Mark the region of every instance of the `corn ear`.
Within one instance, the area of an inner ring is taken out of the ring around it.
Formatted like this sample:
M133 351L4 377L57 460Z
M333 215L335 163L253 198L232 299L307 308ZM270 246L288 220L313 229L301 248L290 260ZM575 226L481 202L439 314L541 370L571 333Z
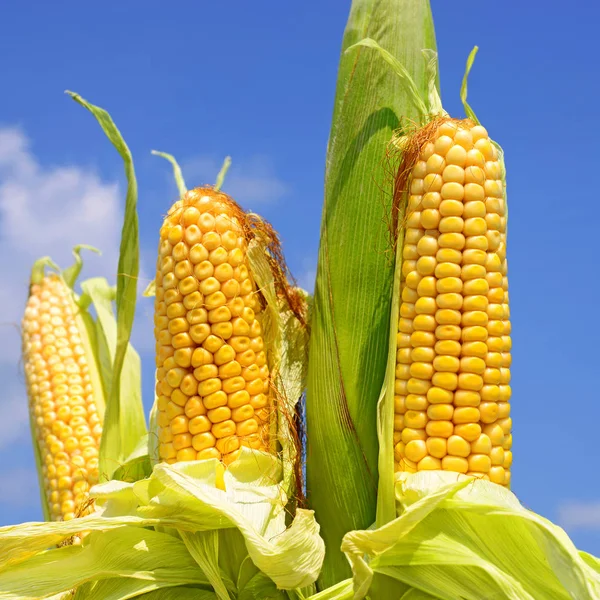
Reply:
M32 270L30 291L22 323L23 361L29 401L31 429L38 470L44 517L48 520L71 519L89 511L89 488L99 481L99 452L105 406L105 394L92 341L82 315L83 310L78 304L73 288L81 267L80 246L74 249L76 263L61 273L50 259L45 257L35 263ZM47 273L45 267L52 267L57 271Z

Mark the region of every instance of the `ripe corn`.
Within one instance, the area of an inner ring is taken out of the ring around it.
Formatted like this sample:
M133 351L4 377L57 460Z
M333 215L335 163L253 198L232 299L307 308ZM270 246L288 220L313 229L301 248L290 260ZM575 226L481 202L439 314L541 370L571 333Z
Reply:
M98 453L102 429L100 413L95 401L91 369L95 369L84 346L86 337L80 331L70 290L60 277L49 273L38 283L32 284L22 324L23 358L32 422L32 428L42 464L44 491L52 520L71 519L82 513L89 488L98 482Z
M511 328L509 316L506 251L506 219L503 174L497 151L484 128L469 121L444 120L437 128L431 140L424 144L411 172L403 252L400 312L398 323L395 386L394 442L396 471L445 470L460 472L508 486L512 461L510 403Z
M269 370L261 326L261 302L248 264L244 214L228 197L210 188L188 191L170 210L161 229L156 278L155 323L157 379L156 385L160 459L169 463L218 457L227 465L238 456L242 445L269 451L272 408L269 392Z

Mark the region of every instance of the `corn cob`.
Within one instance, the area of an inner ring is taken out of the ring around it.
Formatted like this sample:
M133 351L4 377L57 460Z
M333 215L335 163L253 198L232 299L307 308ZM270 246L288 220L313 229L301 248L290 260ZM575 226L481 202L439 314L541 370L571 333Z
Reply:
M397 338L394 438L396 471L447 470L468 474L508 486L510 482L511 452L510 384L511 347L506 258L506 222L503 171L497 152L485 129L469 120L438 119L430 124L428 136L420 146L418 159L412 166L404 235L400 310Z
M44 493L52 520L71 519L81 514L87 501L87 492L98 480L98 453L102 430L101 417L95 399L93 385L95 364L85 348L85 337L77 320L71 290L57 274L50 274L43 277L39 283L32 283L22 323L23 358L32 422L32 428L42 464Z
M248 267L245 215L227 196L210 188L199 188L188 192L172 206L161 229L156 279L155 319L157 381L156 385L160 459L169 463L218 457L227 465L239 455L241 445L269 451L272 408L269 392L269 370L261 329L261 304L253 277Z

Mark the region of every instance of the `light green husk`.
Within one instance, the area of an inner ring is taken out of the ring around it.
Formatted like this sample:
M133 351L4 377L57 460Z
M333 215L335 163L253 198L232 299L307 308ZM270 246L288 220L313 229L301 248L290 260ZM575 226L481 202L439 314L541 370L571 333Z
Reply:
M339 549L343 535L349 531L370 526L376 517L378 476L377 403L385 373L394 267L394 259L390 247L391 195L383 191L393 174L386 172L385 155L389 141L403 119L418 120L421 114L402 80L390 75L389 67L377 54L366 48L348 49L366 36L377 39L404 65L421 97L427 97L429 87L437 85L437 68L432 79L430 62L423 58L422 49L435 50L435 39L429 2L425 0L354 0L343 40L327 159L324 202L318 267L311 323L311 341L306 408L308 440L307 447L307 490L311 507L315 509L327 547L326 561L319 583L321 589L351 576L348 563Z
M123 578L123 585L132 586L130 579L142 579L158 587L196 583L214 586L219 599L228 598L227 590L240 594L238 574L246 573L246 583L262 571L279 589L305 588L315 581L323 560L324 546L312 511L298 509L291 525L286 528L285 495L280 484L283 474L280 460L275 456L244 448L239 459L226 469L215 459L172 465L158 464L149 478L132 483L113 481L93 487L92 494L96 499L97 511L89 516L65 522L51 523L32 523L0 529L0 545L5 550L0 559L0 598L42 597L63 592L88 582L109 578ZM44 551L47 547L59 543L82 530L94 532L84 538L82 545ZM153 527L180 529L180 537L144 528ZM219 551L220 543L234 543L236 552ZM55 576L63 559L66 565L59 578ZM218 532L223 535L204 536ZM226 573L236 573L235 579Z
M592 600L600 597L600 563L577 550L564 531L546 519L524 508L513 493L495 484L453 473L438 471L425 471L410 475L398 473L395 491L399 517L376 530L351 532L346 535L342 547L354 568L355 600L365 598L372 582L382 574L402 584L406 595L397 597L454 600L480 600L484 598L500 598L508 600Z

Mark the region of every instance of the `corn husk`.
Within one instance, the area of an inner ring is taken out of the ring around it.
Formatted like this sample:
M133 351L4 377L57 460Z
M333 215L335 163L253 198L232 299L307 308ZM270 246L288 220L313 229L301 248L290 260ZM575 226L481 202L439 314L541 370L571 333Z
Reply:
M389 74L389 67L373 52L364 48L347 53L347 49L367 35L376 38L394 53L410 73L417 89L426 96L430 81L422 49L435 49L435 39L429 2L425 0L354 0L344 35L327 157L325 192L318 267L311 323L311 340L307 398L307 490L311 506L315 509L327 547L326 559L319 585L324 588L351 576L348 563L339 549L343 535L350 530L368 527L376 518L378 475L377 402L385 374L394 265L389 232L391 196L383 190L390 175L386 170L384 157L388 143L403 118L418 119L419 111L402 82Z

